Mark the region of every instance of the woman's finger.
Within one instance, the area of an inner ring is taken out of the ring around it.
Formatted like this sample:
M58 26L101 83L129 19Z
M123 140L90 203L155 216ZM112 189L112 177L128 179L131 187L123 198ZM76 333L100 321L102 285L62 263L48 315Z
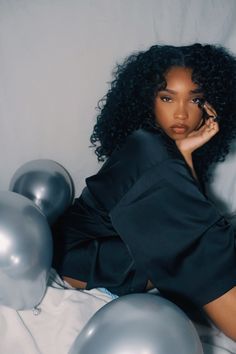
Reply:
M203 106L203 107L207 113L209 115L215 117L217 116L217 114L214 108L207 102L205 102Z
M200 136L207 138L208 141L210 136L211 137L215 135L219 130L219 126L217 122L216 122L211 118L207 120L203 126L202 126L197 130L195 130L189 134L188 133L188 137L202 137Z
M219 126L217 122L216 122L211 118L210 117L208 124L205 128L205 129L207 133L211 133L216 134L219 130Z

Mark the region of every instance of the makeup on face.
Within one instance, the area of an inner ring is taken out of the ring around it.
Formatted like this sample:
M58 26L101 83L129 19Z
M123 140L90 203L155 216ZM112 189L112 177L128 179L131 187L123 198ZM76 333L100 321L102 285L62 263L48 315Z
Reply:
M197 84L192 81L192 69L181 67L173 67L166 73L166 87L160 90L157 94L154 107L154 111L157 123L162 129L168 135L174 140L181 139L185 137L194 130L197 130L203 119L203 110L201 105L205 102L204 95L201 88L198 87Z

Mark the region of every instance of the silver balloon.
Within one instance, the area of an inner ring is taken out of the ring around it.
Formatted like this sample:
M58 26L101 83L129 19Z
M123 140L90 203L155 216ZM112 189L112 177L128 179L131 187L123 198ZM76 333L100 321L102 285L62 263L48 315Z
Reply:
M45 292L50 268L52 260L52 240L50 228L46 218L37 206L31 201L25 197L15 193L9 191L5 192L0 192L0 305L8 306L17 310L30 309L38 305L41 301Z
M193 324L183 312L175 305L169 301L159 296L150 294L131 294L112 301L99 310L89 321L75 341L69 353L70 354L172 354L203 354L202 346L200 340Z
M35 160L28 162L22 166L16 171L11 180L9 189L14 192L21 194L32 200L43 212L46 216L50 224L54 223L59 216L67 209L72 202L74 197L74 188L72 180L68 172L61 165L54 161L45 159L38 160Z

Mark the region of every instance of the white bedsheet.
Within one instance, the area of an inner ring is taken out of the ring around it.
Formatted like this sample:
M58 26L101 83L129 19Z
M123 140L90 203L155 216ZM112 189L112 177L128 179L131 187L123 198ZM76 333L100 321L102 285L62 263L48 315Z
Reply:
M76 337L86 323L96 311L109 301L111 301L111 297L97 289L89 291L79 291L72 289L65 289L63 283L52 269L49 285L46 293L40 306L41 314L35 315L32 310L22 311L17 311L0 305L0 353L9 354L67 354ZM215 328L209 328L201 326L196 326L203 343L204 349L204 354L219 354L236 353L236 343L227 338Z
M32 310L22 311L16 311L6 307L0 306L0 354L65 354L67 354L74 340L85 324L98 309L111 300L109 296L96 289L89 291L79 291L71 289L64 289L59 277L56 277L50 284L47 289L46 293L40 306L41 312L38 316L34 315Z

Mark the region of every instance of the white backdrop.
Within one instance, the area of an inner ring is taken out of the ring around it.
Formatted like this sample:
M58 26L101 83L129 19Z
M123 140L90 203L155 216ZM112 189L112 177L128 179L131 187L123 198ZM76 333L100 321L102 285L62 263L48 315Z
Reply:
M134 51L148 48L151 44L164 43L179 45L199 42L220 43L236 52L236 0L79 0L0 0L0 114L1 118L0 133L0 159L1 163L0 190L7 189L12 175L19 166L30 160L40 158L49 158L57 161L67 168L75 182L77 196L84 185L84 178L99 169L93 150L89 148L89 139L95 119L97 101L106 93L111 76L111 71L115 64Z

